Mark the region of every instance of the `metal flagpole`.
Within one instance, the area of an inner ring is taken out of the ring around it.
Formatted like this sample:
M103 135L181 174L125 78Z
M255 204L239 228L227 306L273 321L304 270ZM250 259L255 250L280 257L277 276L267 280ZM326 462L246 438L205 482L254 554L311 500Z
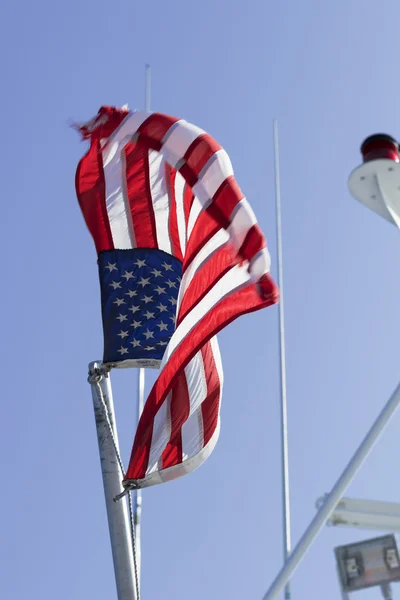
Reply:
M135 529L135 541L137 557L139 582L140 584L141 568L141 525L142 503L142 493L140 489L137 489L135 495L134 527ZM140 367L138 378L138 410L137 417L138 423L142 413L144 404L145 378L145 369ZM145 111L150 114L151 86L151 70L150 65L147 64L145 68Z
M135 538L139 583L140 585L141 573L141 524L142 502L142 493L141 489L137 489L135 496L135 512L134 516ZM145 369L140 367L138 377L138 423L142 413L144 404L145 376Z
M139 590L135 575L130 519L125 499L118 502L113 501L115 497L124 491L122 486L123 472L120 456L110 378L101 362L91 362L89 366L89 375L88 380L91 386L99 449L101 467L113 560L118 600L139 600Z
M400 404L400 384L399 384L372 426L350 461L323 504L289 557L286 563L263 598L263 600L276 600L297 567L327 521L349 485L352 481L364 462L375 443L380 436L396 410Z
M278 273L278 285L280 290L279 315L279 340L280 362L280 387L281 409L281 453L282 477L283 532L284 562L286 563L291 551L290 503L289 480L288 443L287 410L286 366L285 347L284 304L283 283L283 263L282 240L281 207L280 182L279 157L278 126L277 119L273 123L275 179L276 215L277 247ZM290 582L288 581L285 588L285 599L290 600L291 596L290 586Z

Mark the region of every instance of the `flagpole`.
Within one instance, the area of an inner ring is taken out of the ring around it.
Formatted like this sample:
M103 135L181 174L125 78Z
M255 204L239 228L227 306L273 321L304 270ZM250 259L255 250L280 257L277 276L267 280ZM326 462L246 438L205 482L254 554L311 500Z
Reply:
M135 541L137 557L139 583L140 585L141 569L141 525L142 503L142 491L138 488L135 495L134 527L135 531ZM139 368L138 381L138 404L137 421L139 422L143 409L144 403L145 381L145 368ZM145 69L145 111L150 114L151 88L151 68L149 64L146 64Z
M140 586L141 574L141 525L142 503L142 493L141 489L137 489L135 496L135 508L134 521L135 539L139 584ZM145 369L140 367L138 375L138 412L137 417L138 423L142 413L144 404L145 378Z
M139 600L139 587L135 577L134 556L130 523L130 517L126 501L115 502L114 498L123 491L122 481L123 475L116 424L110 377L108 372L101 362L91 362L89 366L89 374L88 381L91 386L101 468L108 522L118 600Z
M283 263L282 240L281 205L280 182L279 156L278 123L275 118L273 125L274 153L275 181L276 217L277 250L278 270L278 284L280 291L280 301L278 306L279 316L279 342L280 364L280 401L281 423L281 452L282 486L283 526L283 546L284 562L286 563L291 551L290 497L289 480L288 439L287 412L286 360L285 347L284 297L283 288ZM285 600L290 600L291 596L290 581L288 581L285 587Z
M151 66L148 64L146 64L145 69L145 110L148 114L150 112L151 96Z

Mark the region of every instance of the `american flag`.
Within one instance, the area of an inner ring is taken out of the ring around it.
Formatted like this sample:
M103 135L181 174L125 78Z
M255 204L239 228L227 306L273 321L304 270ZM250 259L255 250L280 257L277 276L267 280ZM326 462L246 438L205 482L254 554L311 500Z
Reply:
M124 484L126 488L150 486L182 476L200 466L212 451L218 438L220 423L220 407L223 379L221 361L216 336L221 329L240 315L277 303L279 292L269 274L270 259L265 240L250 206L236 183L228 155L210 135L186 121L157 113L150 114L102 106L96 117L80 128L83 137L91 141L90 149L78 166L76 181L78 200L99 254L104 328L110 333L110 348L105 343L105 358L115 358L115 365L137 357L118 348L118 327L112 303L126 299L110 291L112 272L106 265L120 264L120 257L109 252L130 251L129 264L118 267L118 276L115 280L116 291L126 271L132 273L136 287L130 290L138 292L140 273L132 270L134 252L164 253L181 265L182 275L176 300L175 329L163 354L159 375L146 401L136 434ZM149 292L154 303L155 281L149 279ZM126 337L133 343L135 328L132 324ZM140 297L140 310L145 309L144 292ZM161 315L153 311L155 328ZM145 360L147 351L143 346L140 359ZM125 313L121 311L122 324Z

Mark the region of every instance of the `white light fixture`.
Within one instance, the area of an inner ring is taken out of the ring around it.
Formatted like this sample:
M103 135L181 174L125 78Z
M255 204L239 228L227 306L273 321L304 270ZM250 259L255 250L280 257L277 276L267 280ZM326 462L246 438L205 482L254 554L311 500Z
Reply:
M396 503L346 498L342 498L327 522L328 526L341 526L381 531L400 532L400 504ZM316 504L317 508L321 507L326 499L324 497L318 499Z

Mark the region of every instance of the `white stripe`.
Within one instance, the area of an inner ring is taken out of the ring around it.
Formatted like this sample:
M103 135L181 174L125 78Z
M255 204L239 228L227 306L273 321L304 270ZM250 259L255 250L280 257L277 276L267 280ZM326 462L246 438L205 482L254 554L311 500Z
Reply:
M148 466L146 473L147 475L156 471L159 467L158 463L167 444L170 438L171 432L171 411L170 413L172 392L171 391L160 407L154 419Z
M183 158L190 145L201 135L205 133L202 129L184 120L180 120L171 127L171 132L167 137L166 141L163 145L161 151L168 163L175 167L179 161Z
M270 271L271 263L271 259L268 250L264 248L254 256L250 263L249 270L253 281L258 281L262 276Z
M238 204L234 211L234 213L229 226L228 227L228 231L234 244L237 249L240 249L250 228L257 223L256 217L251 207L246 199L244 197Z
M186 228L184 208L184 198L186 182L179 172L176 172L175 180L174 185L174 190L176 203L177 221L180 246L181 251L183 258L186 250Z
M146 112L136 111L138 112L129 113L121 124L111 135L106 141L103 150L107 152L114 144L122 144L124 145L130 140L137 130L150 115Z
M178 326L171 338L163 357L160 370L164 369L170 357L182 341L199 321L222 299L231 294L237 289L242 287L249 283L251 279L248 269L248 263L241 266L237 265L231 269L219 280L215 284L204 298L192 309Z
M225 150L221 149L216 152L209 160L201 173L198 181L193 188L194 193L198 196L203 206L208 205L210 201L224 181L229 177L233 175L233 168L229 157Z
M216 251L229 241L229 236L225 230L221 229L200 249L183 275L179 291L177 303L177 315L180 308L183 297L197 271Z
M221 401L222 389L224 381L222 362L217 336L214 336L210 341L211 347L213 354L220 383L221 390L220 395L220 403Z
M203 209L202 203L200 201L196 196L194 196L191 208L189 215L187 230L187 239L189 239L192 232L195 224L199 216Z
M195 456L202 448L204 443L203 430L203 422L201 405L207 397L207 384L204 369L204 364L201 351L199 351L188 364L185 369L185 373L189 396L189 401L190 405L188 418L181 428L182 444L182 460Z
M151 194L156 227L157 241L159 249L169 254L172 254L172 249L169 228L169 215L170 213L169 196L166 183L165 170L166 163L164 158L159 152L153 151L149 151L149 173Z
M107 213L111 231L114 247L118 249L127 249L133 247L129 228L130 222L126 207L128 203L124 193L125 189L125 175L124 162L121 158L121 149L118 143L114 143L107 147L107 150L103 150L103 165L105 184L105 196Z

